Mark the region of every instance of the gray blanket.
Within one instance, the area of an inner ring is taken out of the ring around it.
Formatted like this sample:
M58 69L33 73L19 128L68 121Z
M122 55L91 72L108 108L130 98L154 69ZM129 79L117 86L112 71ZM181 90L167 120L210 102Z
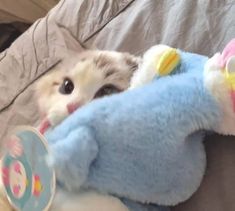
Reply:
M33 125L37 123L38 117L38 112L33 94L33 87L38 78L58 65L64 68L69 68L69 64L65 62L67 56L76 58L77 54L87 48L93 48L126 51L139 55L151 46L160 43L166 44L189 51L210 56L224 47L227 42L235 36L235 4L233 0L216 1L212 0L163 0L88 0L62 0L56 7L51 10L47 16L35 22L32 27L15 41L10 48L0 54L0 139L4 140L9 131L17 125L28 124ZM174 208L175 211L229 211L235 210L234 196L235 192L235 146L234 137L225 137L214 135L207 138L205 142L208 158L207 172L200 188L188 201Z

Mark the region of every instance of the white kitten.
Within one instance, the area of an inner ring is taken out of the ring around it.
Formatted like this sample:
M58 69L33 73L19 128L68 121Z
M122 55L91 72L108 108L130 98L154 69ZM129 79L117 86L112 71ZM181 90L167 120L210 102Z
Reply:
M123 91L129 87L131 78L134 72L138 67L140 59L127 53L121 53L110 51L88 51L81 54L78 62L72 69L56 71L42 78L37 85L36 91L39 107L43 120L39 130L43 133L49 126L55 126L76 109L96 98L98 98Z

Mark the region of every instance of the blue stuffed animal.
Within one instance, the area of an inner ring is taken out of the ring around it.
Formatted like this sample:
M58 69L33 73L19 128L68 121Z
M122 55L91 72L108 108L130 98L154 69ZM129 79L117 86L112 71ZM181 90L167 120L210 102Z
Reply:
M149 62L143 63L141 74L149 75L140 82L134 79L132 88L139 85L143 82L155 77L150 83L122 93L94 101L88 105L78 110L54 129L46 133L46 138L49 142L53 157L53 163L59 183L68 190L74 190L90 188L119 197L133 210L145 210L140 203L169 206L187 200L198 188L205 172L206 158L203 143L203 138L207 132L213 131L222 134L235 135L235 39L226 46L222 54L219 53L209 59L207 57L178 50L168 51L164 47L160 54L154 55L155 49L159 53L160 46L156 46L146 53ZM158 206L146 207L146 210L158 210Z

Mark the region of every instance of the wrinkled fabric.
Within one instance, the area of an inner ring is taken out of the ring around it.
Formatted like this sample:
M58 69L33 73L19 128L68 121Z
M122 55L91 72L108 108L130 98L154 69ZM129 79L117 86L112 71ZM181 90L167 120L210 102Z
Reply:
M34 23L31 28L16 40L10 48L0 54L0 137L3 142L9 131L17 125L28 124L33 125L37 122L39 115L33 95L33 87L38 78L58 65L62 64L68 54L72 57L86 48L93 48L126 51L139 55L151 46L160 43L167 44L184 50L211 56L217 51L221 51L228 41L235 37L235 4L233 0L216 1L212 0L178 0L166 0L162 1L152 0L100 0L61 0L59 4L50 11L48 15ZM228 210L235 210L234 196L235 192L234 168L235 160L235 148L234 137L215 136L207 137L206 143L208 162L207 171L201 186L191 199L175 208L178 211L186 211L211 210L215 211ZM67 64L62 68L67 68L71 64Z
M44 16L45 16L49 9L50 9L60 1L58 0L17 0L17 2L14 0L1 0L0 3L0 23L2 23L21 22L31 23L40 18Z

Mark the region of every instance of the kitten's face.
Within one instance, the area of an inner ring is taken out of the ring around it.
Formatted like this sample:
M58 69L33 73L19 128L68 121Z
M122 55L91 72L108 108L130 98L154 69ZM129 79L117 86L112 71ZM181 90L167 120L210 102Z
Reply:
M37 93L40 111L43 117L49 120L49 124L52 126L57 124L76 109L96 98L99 98L108 95L117 93L126 90L129 86L131 77L138 66L140 59L129 54L107 51L88 51L81 54L78 62L72 70L64 71L56 71L42 78L38 84L36 91Z

